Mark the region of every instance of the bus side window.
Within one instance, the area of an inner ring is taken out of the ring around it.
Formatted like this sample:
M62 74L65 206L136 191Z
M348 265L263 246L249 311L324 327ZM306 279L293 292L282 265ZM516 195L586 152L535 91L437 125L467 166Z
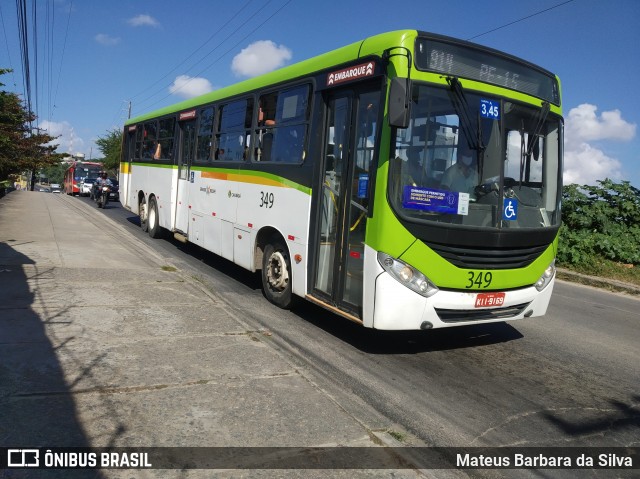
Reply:
M155 121L144 122L143 141L143 145L142 158L149 160L153 159L155 153L157 148L157 121L153 120Z
M309 109L309 85L303 85L264 95L260 97L260 108L258 118L258 128L256 132L258 144L254 154L255 161L268 161L284 163L301 163L305 157L305 147L307 136Z
M254 160L263 162L272 160L272 149L274 141L274 133L277 98L277 93L270 94L261 96L259 100L258 127L256 131L257 143L254 153Z
M135 149L134 153L133 158L139 160L142 158L143 140L143 132L144 130L143 125L137 125L136 130L135 145Z
M211 163L213 160L213 139L214 107L208 107L200 110L200 116L197 141L197 152L195 162L202 164Z
M217 147L215 155L215 160L222 161L243 161L246 157L249 146L249 140L251 133L251 124L253 112L253 99L240 100L224 105L220 108L218 128L218 132L216 135L216 141Z
M171 117L160 120L159 125L158 144L154 155L154 159L159 160L161 159L173 161L175 127L175 117Z

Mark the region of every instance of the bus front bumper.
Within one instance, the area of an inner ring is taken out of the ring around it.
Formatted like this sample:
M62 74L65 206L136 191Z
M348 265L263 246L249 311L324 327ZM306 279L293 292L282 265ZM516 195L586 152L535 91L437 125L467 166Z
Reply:
M508 321L545 315L555 281L555 275L546 287L540 292L533 286L506 291L503 295L498 293L500 305L491 307L477 306L480 291L449 291L441 290L432 296L427 298L409 289L387 273L383 272L375 278L374 306L371 321L365 321L365 326L383 330L414 330L439 328Z

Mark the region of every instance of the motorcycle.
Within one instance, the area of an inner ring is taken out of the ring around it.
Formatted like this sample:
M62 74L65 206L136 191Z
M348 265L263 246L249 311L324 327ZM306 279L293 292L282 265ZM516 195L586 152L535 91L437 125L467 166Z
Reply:
M104 185L99 185L95 188L94 199L97 203L98 208L105 208L109 200L110 194L110 190L111 190L110 186L102 184Z

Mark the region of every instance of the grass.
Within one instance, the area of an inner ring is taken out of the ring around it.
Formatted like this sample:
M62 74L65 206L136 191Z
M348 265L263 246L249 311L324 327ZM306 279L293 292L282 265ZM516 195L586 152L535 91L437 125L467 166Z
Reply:
M387 433L395 439L400 442L404 442L404 441L406 438L406 434L392 430L388 430Z

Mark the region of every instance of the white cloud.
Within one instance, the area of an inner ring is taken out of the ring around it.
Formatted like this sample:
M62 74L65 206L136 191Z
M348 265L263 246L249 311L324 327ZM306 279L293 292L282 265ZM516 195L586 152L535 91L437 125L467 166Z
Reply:
M98 34L94 37L97 42L103 45L110 46L118 44L121 40L119 37L113 37L107 34L103 34L102 33Z
M571 109L565 120L565 133L564 180L565 184L595 184L596 180L608 178L619 180L623 178L622 164L618 159L610 157L602 150L601 142L614 141L631 141L635 136L637 126L624 120L619 110L605 111L598 117L597 112L597 106L585 103ZM600 142L598 147L594 146L592 142Z
M159 27L160 23L156 19L149 15L145 14L141 14L128 20L127 19L127 23L135 27L142 26L146 26Z
M597 106L585 103L575 108L571 109L566 120L566 135L574 141L617 140L626 141L631 140L635 135L637 125L628 123L623 119L619 110L605 111L598 118L597 113Z
M50 143L59 145L56 151L59 153L67 153L74 154L78 152L82 152L84 147L84 141L80 138L76 136L73 126L68 121L56 122L52 122L45 120L39 124L39 128L46 130L47 134L53 137L60 137Z
M212 91L213 87L207 79L199 77L190 77L186 75L179 75L168 89L170 93L186 98L192 98Z
M563 178L565 184L595 184L597 180L601 180L608 178L615 180L621 180L623 176L622 171L622 165L620 161L606 155L602 150L593 147L587 143L582 143L579 147L574 149L565 151Z
M232 63L232 71L238 76L252 77L269 72L283 66L286 62L292 58L292 52L286 47L282 45L278 46L273 42L269 40L261 40L251 44L234 57Z

